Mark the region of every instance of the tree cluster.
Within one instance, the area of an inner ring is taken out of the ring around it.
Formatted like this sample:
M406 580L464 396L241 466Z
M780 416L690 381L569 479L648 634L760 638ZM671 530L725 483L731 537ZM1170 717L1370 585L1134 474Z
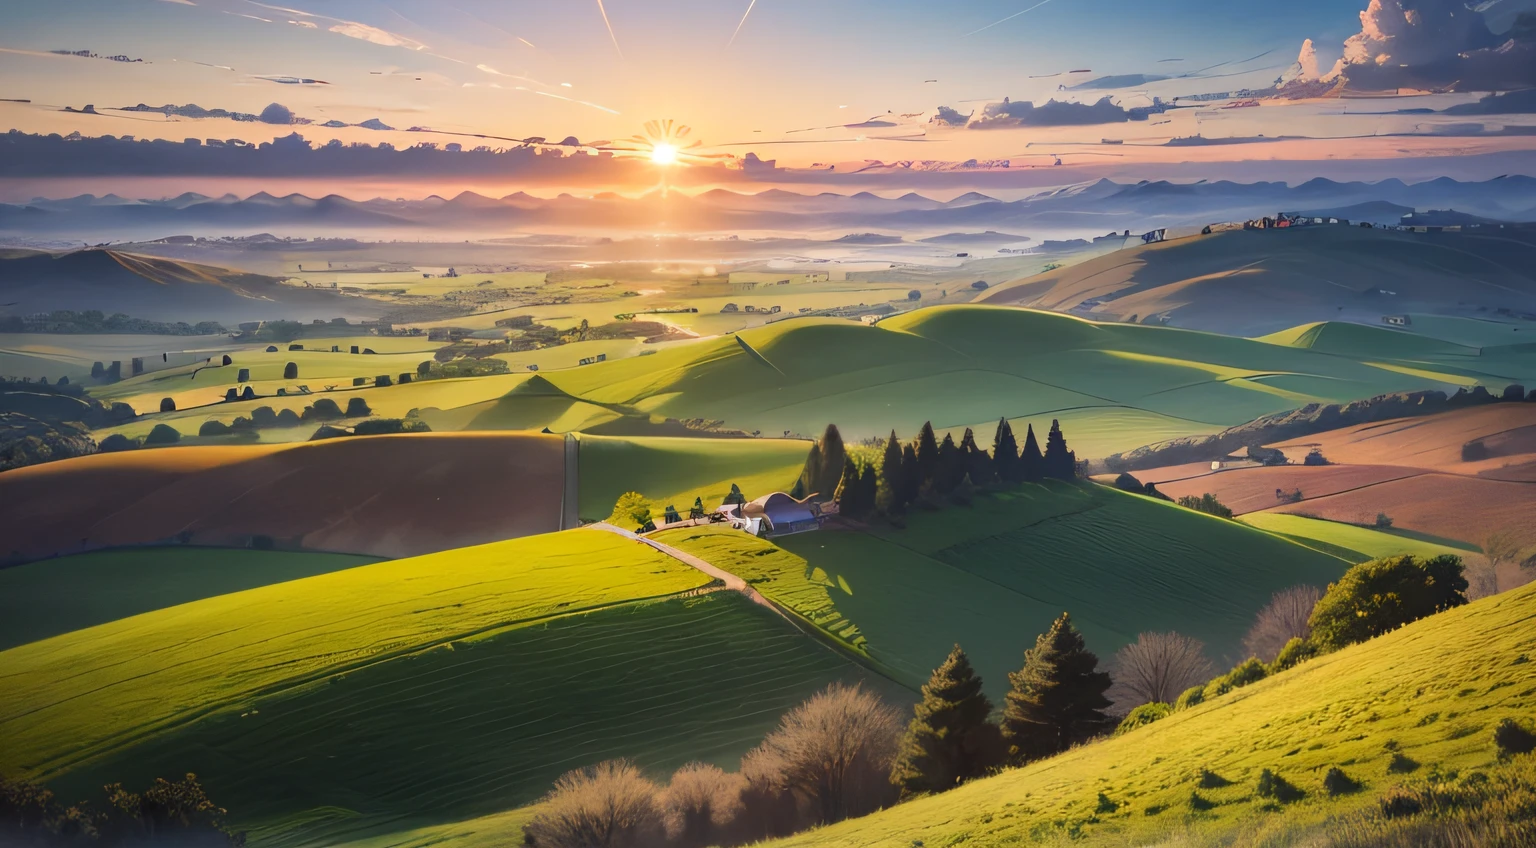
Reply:
M1043 452L1030 425L1021 450L1007 419L999 419L991 452L979 447L972 429L966 428L958 445L949 433L940 441L931 423L925 423L914 440L903 444L893 430L883 447L877 460L859 461L848 452L835 425L829 425L821 441L813 446L797 489L805 495L834 496L842 513L859 519L873 515L900 516L914 505L938 507L944 498L966 504L981 487L1006 486L1049 479L1072 480L1077 477L1077 458L1067 445L1058 421L1053 420Z
M119 783L103 787L104 799L99 810L84 801L64 808L50 791L37 785L0 778L0 845L51 848L58 846L119 846L161 844L198 848L202 846L244 846L245 834L232 832L225 823L227 811L210 801L195 774L187 774L182 781L172 782L160 778L140 794L124 790Z
M223 334L228 331L218 322L208 321L191 324L184 322L165 322L131 317L123 313L105 314L98 310L75 311L71 310L55 310L43 315L26 317L20 316L0 316L0 333L24 333L83 334L98 333L171 335L182 336Z

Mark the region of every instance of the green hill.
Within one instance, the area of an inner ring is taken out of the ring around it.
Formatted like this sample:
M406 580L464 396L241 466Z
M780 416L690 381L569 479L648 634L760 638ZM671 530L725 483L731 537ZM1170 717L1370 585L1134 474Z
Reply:
M1242 636L1274 591L1302 583L1325 586L1352 563L1249 527L1101 486L1049 483L975 499L973 506L909 514L906 529L838 530L784 537L774 545L709 528L666 531L658 537L744 578L768 598L792 610L909 686L919 686L956 641L961 644L997 699L1007 687L1006 672L1017 670L1024 651L1062 610L1069 610L1093 649L1106 657L1144 631L1174 630L1204 640L1213 659L1236 654Z
M1327 826L1329 817L1367 808L1391 786L1426 775L1491 769L1498 763L1491 730L1502 718L1530 718L1536 704L1536 584L1414 623L1393 633L1310 662L1125 735L1100 742L933 797L772 844L785 846L970 845L1070 844L1092 846L1207 844L1189 836L1210 835L1212 844L1257 844L1255 833L1267 833L1271 845L1307 844L1309 829ZM1255 795L1259 773L1267 767L1305 793L1299 801L1283 804ZM1362 784L1361 792L1329 798L1321 779L1333 766ZM1207 769L1231 785L1202 789L1198 775ZM1197 792L1208 809L1192 809L1191 796Z
M361 567L200 600L1 651L0 772L46 783L63 797L85 797L107 781L142 784L154 777L194 771L261 845L322 845L497 813L535 801L561 772L582 764L625 755L661 771L696 758L732 763L790 707L834 679L864 679L866 672L735 592L704 592L711 578L647 547L599 530L577 530Z

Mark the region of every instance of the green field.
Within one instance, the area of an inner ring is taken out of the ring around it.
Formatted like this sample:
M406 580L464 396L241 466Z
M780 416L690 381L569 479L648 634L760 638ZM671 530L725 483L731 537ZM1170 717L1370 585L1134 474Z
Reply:
M0 652L0 733L19 742L0 751L0 770L47 783L66 797L84 796L106 781L140 782L193 770L261 845L323 845L494 814L533 802L567 769L623 755L662 771L699 758L732 765L788 708L832 680L866 678L858 666L733 592L696 593L710 578L642 545L606 532L579 530L367 566L211 598L115 621Z
M82 554L0 569L0 651L25 643L196 600L374 563L375 558L352 555L185 547L123 549Z
M1248 527L1099 486L1050 483L976 499L974 506L911 514L907 529L833 530L780 538L780 554L763 542L725 543L739 554L724 552L715 537L730 530L671 530L661 538L746 579L769 598L802 615L869 656L874 663L908 685L919 685L957 641L966 649L991 694L1000 699L1025 650L1062 610L1070 611L1092 649L1106 658L1143 631L1176 630L1204 641L1213 660L1233 653L1255 614L1277 590L1301 583L1326 586L1348 567L1345 561Z
M775 846L1012 845L1043 841L1095 846L1159 844L1159 838L1191 831L1221 832L1273 822L1296 827L1370 805L1390 786L1438 769L1486 769L1497 762L1491 730L1502 717L1529 718L1536 705L1536 665L1528 661L1536 646L1536 588L1535 584L1430 618L1379 638L1312 661L1126 735L1074 749L1066 754L867 817L803 834ZM1282 807L1254 795L1255 781L1263 768L1270 768L1306 793L1306 798ZM1363 791L1330 800L1320 785L1325 771L1335 765L1363 784ZM1194 814L1188 804L1201 768L1232 782L1224 788L1197 790L1214 808ZM1388 773L1394 749L1419 764L1415 775ZM1113 813L1096 810L1101 792L1119 807Z
M657 514L670 503L685 513L700 496L709 510L719 505L735 483L748 498L791 489L803 468L809 449L807 442L764 439L608 437L586 435L580 441L579 515L587 519L608 519L619 496L635 490L653 500Z
M1447 554L1464 557L1481 552L1477 548L1465 543L1448 540L1439 540L1402 530L1382 530L1282 513L1254 512L1239 517L1241 522L1290 539L1299 543L1354 562L1399 555L1430 557Z

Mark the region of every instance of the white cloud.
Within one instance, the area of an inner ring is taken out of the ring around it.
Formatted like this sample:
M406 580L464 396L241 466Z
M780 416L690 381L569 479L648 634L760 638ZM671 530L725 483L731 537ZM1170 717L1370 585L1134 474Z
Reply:
M289 20L287 23L303 28L314 29L318 29L318 27L315 23L307 21L299 21Z
M342 21L328 28L332 32L383 46L398 47L414 50L422 50L427 46L411 38L357 22Z
M168 2L177 4L181 5L194 6L198 5L190 0L163 0L163 2Z

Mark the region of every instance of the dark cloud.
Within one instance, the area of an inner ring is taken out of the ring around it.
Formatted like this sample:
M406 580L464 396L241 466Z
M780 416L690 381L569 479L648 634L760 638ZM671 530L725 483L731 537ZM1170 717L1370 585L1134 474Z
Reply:
M1513 31L1507 36L1495 35L1482 13L1466 7L1460 0L1372 0L1360 15L1361 30L1344 42L1344 54L1327 78L1343 78L1352 89L1383 90L1402 88L1454 88L1458 90L1496 90L1536 85L1536 40L1523 31Z
M966 125L972 115L961 113L957 110L946 106L939 106L931 122L941 124L958 127Z
M999 103L987 104L980 118L971 122L969 126L976 129L1018 127L1076 126L1126 122L1131 117L1128 111L1112 102L1111 98L1107 96L1092 104L1050 100L1038 107L1029 101L1011 101L1007 99Z
M258 116L258 120L265 124L286 125L294 123L295 115L291 109L275 102L265 108Z

